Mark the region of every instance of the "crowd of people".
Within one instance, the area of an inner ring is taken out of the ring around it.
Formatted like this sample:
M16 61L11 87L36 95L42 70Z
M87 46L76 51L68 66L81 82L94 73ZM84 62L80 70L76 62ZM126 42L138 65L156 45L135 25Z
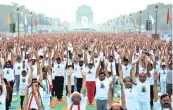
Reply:
M57 101L62 101L64 91L66 93L67 105L67 110L86 110L87 104L92 105L96 100L96 110L172 110L171 102L172 92L172 42L165 42L161 40L154 40L152 37L144 35L138 35L134 33L116 33L94 32L65 32L63 33L40 34L22 37L12 37L8 39L4 36L0 42L0 110L9 110L12 101L14 86L17 93L20 97L21 110L50 110L50 104L53 97L57 97ZM115 91L118 91L118 84L120 88L120 103L115 103L113 102ZM158 91L162 91L160 95Z

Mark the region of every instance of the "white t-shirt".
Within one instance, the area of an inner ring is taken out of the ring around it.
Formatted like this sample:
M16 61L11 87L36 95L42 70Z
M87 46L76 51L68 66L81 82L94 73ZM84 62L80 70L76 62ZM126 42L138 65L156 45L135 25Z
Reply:
M33 65L32 64L33 72L32 71L33 78L38 78L37 71L37 64ZM29 67L29 71L28 71L30 75L30 71L31 71Z
M54 70L54 76L64 76L65 70L65 64L63 63L59 63L61 64L54 63L53 72Z
M45 59L44 62L44 66L48 66L49 64L50 59Z
M96 99L101 100L107 100L108 98L109 82L110 82L108 78L104 78L106 79L102 81L101 82L99 78L96 78L96 96L95 94L96 98Z
M131 72L130 74L132 67L131 63L130 65L129 63L126 67L123 63L122 65L122 69L123 75L123 79L127 77L130 77Z
M71 85L74 85L74 73L72 73L71 76ZM68 83L67 72L66 75L66 86ZM65 70L65 72L66 72L66 71Z
M42 48L38 50L38 54L39 56L43 56L44 52L43 54L43 49Z
M83 94L80 94L81 98L80 105L80 110L86 110L86 107L88 100L87 96L84 97ZM71 101L72 96L72 94L69 98L67 95L67 104L68 110L70 110L70 109L72 105L72 99ZM73 105L73 106L72 110L79 110L77 108L79 107L77 105Z
M160 60L158 61L156 61L156 71L158 72L160 69Z
M120 57L121 56L117 53L119 52L114 51L114 53L115 59L117 64L118 62L118 61Z
M33 95L33 99L32 99L30 108L33 108L38 110L38 107L34 96ZM42 105L43 97L43 88L39 87L39 95L37 96L40 96L41 100L40 99ZM31 95L30 95L32 91L32 87L29 88L28 101L30 99ZM27 106L28 108L29 103L29 101Z
M8 52L8 56L7 60L11 60L11 54L12 53Z
M93 65L92 69L88 69L90 68L86 67L86 81L95 81L96 73L96 69Z
M138 106L137 101L137 91L138 87L135 85L133 85L132 88L126 88L124 89L125 93L125 98L127 109L128 110L138 110L138 108L137 104Z
M100 59L99 55L97 58L94 58L94 66L97 68L99 64L100 60Z
M22 71L22 65L23 67L22 62L18 63L17 61L14 65L15 76L16 75L20 75Z
M68 52L70 50L72 54L73 50L73 47L69 46L68 47Z
M9 81L13 81L14 79L14 70L11 68L6 68L3 70L4 76L4 78L8 79L6 80Z
M111 62L107 61L108 66L107 69L107 70L111 72L111 63L112 65L112 71L113 75L117 75L116 74L115 61Z
M83 70L85 70L84 64L81 68L79 65L80 64L74 64L74 71L75 77L79 78L83 78L82 73Z
M137 88L138 86L137 93L137 101L144 102L149 102L150 100L150 78L147 77L145 82L143 83L142 84L139 80L139 78L137 78Z
M1 57L0 61L1 61L2 68L5 68L3 67L4 63L4 58Z
M154 70L153 68L150 72L151 77L150 78L150 85L154 85L154 79L153 81L154 77L153 78L154 74Z
M163 70L162 69L159 71L160 79L161 82L166 82L167 78L167 69Z
M20 97L21 96L25 96L25 91L26 87L28 84L28 76L24 77L21 75L20 74L20 79L19 92Z

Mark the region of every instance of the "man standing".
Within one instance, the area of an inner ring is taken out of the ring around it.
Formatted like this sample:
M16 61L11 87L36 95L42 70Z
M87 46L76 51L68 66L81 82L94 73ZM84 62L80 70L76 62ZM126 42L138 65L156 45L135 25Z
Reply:
M154 87L153 85L154 93L154 105L153 109L156 110L172 110L171 104L171 100L168 94L163 94L160 98L159 100L158 94L157 85L158 75L155 71L154 76Z
M20 56L18 56L14 65L15 78L16 86L17 95L19 92L20 78L20 75L22 71L22 67L23 63L22 65L22 60Z
M87 101L86 92L86 74L83 70L82 74L83 76L82 88L82 92L81 94L78 92L73 92L73 94L71 94L71 75L73 72L71 71L73 71L71 67L70 68L69 67L67 71L68 83L68 91L67 100L67 104L68 110L86 110Z
M82 71L84 71L84 67L85 68L83 60L79 60L79 63L75 64L74 67L74 72L76 79L76 84L77 90L80 94L81 91L82 85L83 80Z
M96 82L95 80L96 84L96 102L97 110L106 110L107 108L108 93L110 82L108 78L107 78L105 73L104 72L100 72L98 73L97 71L97 74L100 74L96 76Z
M138 88L137 91L138 89L137 94L138 108L138 110L149 110L150 108L150 79L149 74L147 78L147 71L145 69L141 71L137 80L137 84Z
M167 70L167 80L166 91L169 95L171 98L172 92L172 72L173 74L172 67L172 62L169 62L168 65L169 66Z
M57 99L60 101L62 98L63 93L64 79L65 68L65 64L62 62L60 57L57 57L56 61L53 66L53 73L55 77L55 78L53 86L55 89L55 94L57 95Z
M92 104L93 102L95 90L95 81L96 71L96 67L92 64L94 63L90 62L89 63L86 68L86 74L87 72L86 77L86 84L87 88L88 92L87 90L88 95L86 96L88 96L89 104Z

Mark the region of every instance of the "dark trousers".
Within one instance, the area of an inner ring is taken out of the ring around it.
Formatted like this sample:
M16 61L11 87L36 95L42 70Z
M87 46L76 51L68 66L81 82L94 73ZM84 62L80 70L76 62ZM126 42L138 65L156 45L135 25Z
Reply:
M166 86L166 91L171 98L172 92L172 84L168 84L168 82Z
M74 85L71 85L71 95L74 91ZM66 97L68 93L68 86L66 84Z
M9 105L10 107L9 101L6 97L6 110L9 110Z
M154 95L153 85L150 85L150 106L153 107L153 103Z
M119 75L119 70L118 72L119 64L117 63L116 62L115 67L116 71L118 77Z
M77 87L77 92L81 93L82 84L83 80L83 78L77 78L77 85L76 83Z
M14 81L10 81L9 83L12 89L12 92L10 92L9 99L9 105L10 105L12 101L12 97L13 91Z
M24 97L26 96L20 96L20 101L21 109L23 109L23 105Z
M57 99L60 100L62 99L63 91L64 81L64 77L62 76L55 76L55 85L56 83L55 88L55 94L57 95Z
M57 96L57 94L55 92L55 85L56 87L55 78L53 81L52 79L53 87L51 90L52 97Z

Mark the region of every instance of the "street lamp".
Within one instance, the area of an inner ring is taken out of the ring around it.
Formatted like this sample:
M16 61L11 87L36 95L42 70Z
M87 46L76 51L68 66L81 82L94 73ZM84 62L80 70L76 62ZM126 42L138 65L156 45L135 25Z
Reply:
M130 23L130 30L128 31L131 31L131 26L132 28L131 24L131 20L132 14L128 15L130 16L129 25Z
M118 19L117 24L117 29L119 33L119 18L116 19Z
M48 18L46 16L46 25L47 27Z
M139 32L139 36L141 32L141 19L142 11L140 11L140 21Z
M124 30L124 15L123 17L123 32Z
M155 8L156 16L155 29L155 34L157 34L157 15L158 9L158 5L156 4Z
M41 32L41 15L39 15L39 24L40 34Z
M33 15L31 11L31 35L32 33L32 28L33 26L32 21L32 17Z
M17 8L17 12L18 22L18 38L19 36L19 8Z

